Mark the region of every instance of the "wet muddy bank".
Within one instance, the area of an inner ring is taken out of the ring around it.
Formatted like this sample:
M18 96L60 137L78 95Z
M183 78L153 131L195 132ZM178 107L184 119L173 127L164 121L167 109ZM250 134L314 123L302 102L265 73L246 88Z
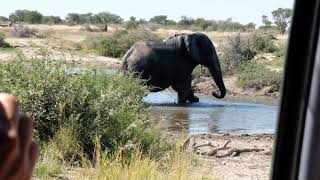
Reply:
M251 89L245 89L237 86L236 84L237 78L234 76L230 76L228 77L224 77L224 82L227 90L227 94L225 98L230 99L241 99L246 101L254 99L257 99L257 102L269 102L272 104L274 104L278 102L280 94L280 92L273 87L271 86L265 87L259 90ZM210 77L197 77L192 80L192 87L195 93L203 94L206 95L210 95L214 91L218 91L212 78Z

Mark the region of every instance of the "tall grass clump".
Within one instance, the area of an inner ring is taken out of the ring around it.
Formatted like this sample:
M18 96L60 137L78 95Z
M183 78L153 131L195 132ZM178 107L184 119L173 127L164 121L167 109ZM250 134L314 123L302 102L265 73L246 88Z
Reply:
M126 158L125 152L119 148L114 154L107 156L104 154L102 155L101 160L99 164L96 168L92 168L91 164L87 164L83 171L74 176L79 178L100 179L123 179L138 180L142 179L159 180L179 180L198 179L202 179L205 177L201 174L197 174L196 177L192 177L190 170L192 164L195 166L200 165L194 157L186 152L182 152L181 148L176 147L169 151L158 161L148 155L143 155L140 150L134 149L130 157L131 158Z
M92 51L98 54L99 55L118 58L122 57L131 47L133 44L140 40L147 40L160 41L160 38L156 35L149 31L141 29L137 30L133 30L131 31L121 30L117 31L110 35L105 36L101 35L92 37L89 37L83 42L81 44L82 49Z
M276 72L271 70L267 68L263 65L255 62L245 62L247 63L242 63L237 69L237 79L238 77L237 85L244 88L253 88L257 90L261 89L264 87L269 86L273 86L274 90L279 90L281 83L282 76L280 72Z
M13 94L18 98L21 109L34 119L34 123L36 140L41 144L48 146L48 143L54 144L51 149L59 149L65 152L59 159L74 161L79 161L79 156L74 154L81 152L83 157L93 160L95 155L94 151L97 146L97 138L99 141L99 145L104 152L113 152L119 146L140 146L142 152L148 152L151 146L157 146L157 151L154 152L154 156L159 156L163 151L167 147L158 132L150 128L149 118L146 111L146 107L141 98L147 94L147 87L141 86L139 81L130 76L126 77L120 74L112 75L94 75L93 71L87 69L74 74L69 74L66 70L66 66L60 62L51 60L49 56L42 59L28 59L20 54L13 60L4 62L0 64L0 91ZM59 133L65 132L72 127L72 131L68 134L59 139ZM73 138L67 139L72 134Z

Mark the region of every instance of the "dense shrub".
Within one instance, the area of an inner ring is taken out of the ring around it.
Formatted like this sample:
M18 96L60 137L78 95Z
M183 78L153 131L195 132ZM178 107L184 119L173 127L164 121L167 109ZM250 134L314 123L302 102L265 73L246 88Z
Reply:
M103 35L88 38L82 43L82 47L85 49L92 50L98 54L104 56L114 57L118 58L124 55L130 48L134 43L140 40L149 40L160 41L160 38L156 35L150 32L150 31L139 29L140 30L128 31L122 30L114 32L112 35L106 36L101 36Z
M63 21L62 20L59 16L43 16L42 21L43 24L53 25L54 24L62 24Z
M9 21L10 20L6 17L2 16L0 16L0 23L5 23Z
M72 142L77 141L76 147L84 152L84 155L92 158L97 140L101 143L101 150L112 152L119 146L128 144L139 145L144 152L148 151L151 145L155 147L161 143L160 136L153 131L149 129L149 119L146 113L142 97L146 95L147 89L146 87L139 85L139 81L131 77L125 77L119 74L113 75L95 75L89 69L81 71L76 74L68 74L64 65L47 57L40 60L26 60L21 54L12 61L7 61L0 64L0 91L10 93L15 95L19 101L21 109L34 119L34 123L36 138L39 142L48 143L53 138L61 137L58 133L63 133L61 129L72 127L71 133L75 133L76 140L72 139ZM58 146L69 147L64 145L59 139Z
M6 48L11 47L9 46L11 45L6 42L5 42L4 38L5 40L5 34L1 32L0 33L0 48Z
M272 71L266 68L264 65L253 62L245 62L247 63L242 63L237 69L237 79L238 77L237 85L244 88L254 88L258 90L261 89L266 86L272 86L277 90L279 90L281 82L281 73Z
M225 73L230 74L234 73L234 71L242 62L250 60L255 56L256 52L254 49L253 44L248 41L241 39L240 33L235 36L231 37L229 37L226 43L223 47L222 50L221 63L222 68Z
M205 67L201 65L199 65L193 70L192 75L194 77L199 77L201 76L210 77L211 75L208 69L208 68Z
M32 29L28 27L21 24L17 25L15 25L12 30L12 35L16 37L23 38L28 38L32 36L33 34L34 36L34 33Z
M274 44L274 40L276 39L272 34L268 34L252 33L254 34L250 34L248 38L249 38L249 42L250 40L253 44L254 49L258 52L261 52L272 53L278 50L278 49Z
M128 21L124 23L124 28L127 30L134 30L138 28L138 22L136 21Z
M230 74L234 73L234 70L243 62L248 61L254 58L256 54L260 52L273 53L278 51L278 49L274 44L275 37L271 34L251 33L247 36L241 36L240 33L232 37L229 37L225 45L223 46L222 51L222 58L221 56L222 62L222 70Z

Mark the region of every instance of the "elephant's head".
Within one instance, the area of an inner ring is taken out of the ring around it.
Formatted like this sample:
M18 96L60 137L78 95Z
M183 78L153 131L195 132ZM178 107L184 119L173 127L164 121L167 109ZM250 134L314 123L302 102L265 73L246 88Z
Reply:
M200 64L206 66L209 70L214 80L220 91L220 93L219 94L215 92L212 93L213 96L220 99L224 97L226 93L226 89L223 81L221 68L220 65L218 57L214 46L210 39L204 34L200 33L195 33L191 34L181 34L181 39L185 43L183 43L189 56L191 60L197 64Z

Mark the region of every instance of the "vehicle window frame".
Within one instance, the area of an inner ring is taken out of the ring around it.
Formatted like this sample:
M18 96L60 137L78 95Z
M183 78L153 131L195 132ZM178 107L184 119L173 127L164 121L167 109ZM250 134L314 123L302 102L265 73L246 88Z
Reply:
M278 118L278 123L274 148L273 159L273 164L272 168L271 179L276 180L289 180L298 178L300 166L304 132L309 99L314 62L316 55L319 33L319 1L315 0L306 1L296 0L295 2L293 14L293 19L291 27L285 66L281 100ZM320 178L320 170L318 173Z

